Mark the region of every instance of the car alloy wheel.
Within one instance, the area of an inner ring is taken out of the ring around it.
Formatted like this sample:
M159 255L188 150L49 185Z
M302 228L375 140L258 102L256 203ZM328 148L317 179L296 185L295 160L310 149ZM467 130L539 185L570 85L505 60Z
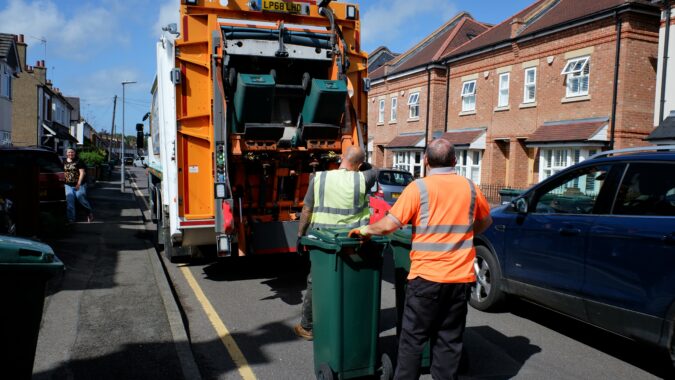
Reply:
M474 267L476 275L476 281L472 288L471 297L469 301L472 307L478 310L487 311L494 308L500 304L504 298L504 294L500 287L501 277L501 270L497 261L493 253L486 246L476 246L476 257L474 261Z

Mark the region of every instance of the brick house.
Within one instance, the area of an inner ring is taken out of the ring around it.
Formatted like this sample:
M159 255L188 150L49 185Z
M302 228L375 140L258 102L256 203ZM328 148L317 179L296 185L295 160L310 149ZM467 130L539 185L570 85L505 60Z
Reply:
M489 27L474 20L468 13L462 12L451 19L411 49L387 61L380 67L370 72L371 85L368 102L368 116L369 136L368 151L371 162L378 167L398 167L409 171L416 177L424 175L424 169L422 163L422 154L426 144L433 136L438 137L445 132L445 105L447 82L446 67L438 64L438 60L453 49L485 31ZM376 59L373 54L369 59Z
M645 145L644 139L652 130L658 37L658 8L643 0L540 0L449 53L441 62L450 69L446 137L458 146L458 170L484 186L524 188L602 150Z
M23 35L19 35L17 39L17 47L23 71L15 81L13 116L14 123L13 134L13 144L19 146L40 146L47 147L65 155L65 150L78 141L70 133L70 123L73 107L60 92L47 78L47 69L44 61L38 61L34 67L25 65L27 45L24 41Z
M17 75L21 72L21 68L15 39L15 35L0 33L0 146L12 144L12 131L13 122L12 117L13 103L13 83Z
M654 2L661 6L662 12L659 34L658 64L655 101L654 124L655 128L647 139L651 143L662 145L675 145L675 67L673 62L667 58L675 52L675 16L674 12L675 4L672 0L659 0Z

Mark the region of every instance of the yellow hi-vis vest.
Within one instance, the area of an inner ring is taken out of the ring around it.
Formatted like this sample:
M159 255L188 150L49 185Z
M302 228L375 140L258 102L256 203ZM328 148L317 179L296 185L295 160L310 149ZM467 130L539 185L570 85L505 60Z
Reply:
M370 215L367 199L365 177L362 172L349 171L345 169L338 169L325 172L318 172L314 178L314 204L309 228L330 228L334 227L355 228L368 224Z

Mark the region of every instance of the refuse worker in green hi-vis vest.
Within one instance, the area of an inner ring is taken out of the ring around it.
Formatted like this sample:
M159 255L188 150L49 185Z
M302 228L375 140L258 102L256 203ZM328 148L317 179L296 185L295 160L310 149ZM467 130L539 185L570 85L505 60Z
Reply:
M300 244L300 239L311 228L355 228L368 224L370 216L367 193L376 181L377 173L375 169L360 171L364 165L365 157L365 151L359 147L351 146L346 149L342 156L339 168L334 170L318 172L311 178L305 198L299 224L297 249L300 254L304 249ZM312 293L311 270L307 280L307 287L302 307L302 315L300 323L294 326L294 330L297 336L306 340L313 340Z

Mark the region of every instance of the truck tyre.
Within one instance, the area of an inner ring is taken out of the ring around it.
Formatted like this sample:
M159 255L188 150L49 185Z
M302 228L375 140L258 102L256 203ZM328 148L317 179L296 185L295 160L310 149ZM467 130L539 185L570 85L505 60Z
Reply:
M473 285L469 302L471 306L478 310L485 311L496 308L504 299L504 294L501 288L501 270L497 261L493 253L486 246L476 246L476 257L474 262L474 266L476 274L476 283Z

